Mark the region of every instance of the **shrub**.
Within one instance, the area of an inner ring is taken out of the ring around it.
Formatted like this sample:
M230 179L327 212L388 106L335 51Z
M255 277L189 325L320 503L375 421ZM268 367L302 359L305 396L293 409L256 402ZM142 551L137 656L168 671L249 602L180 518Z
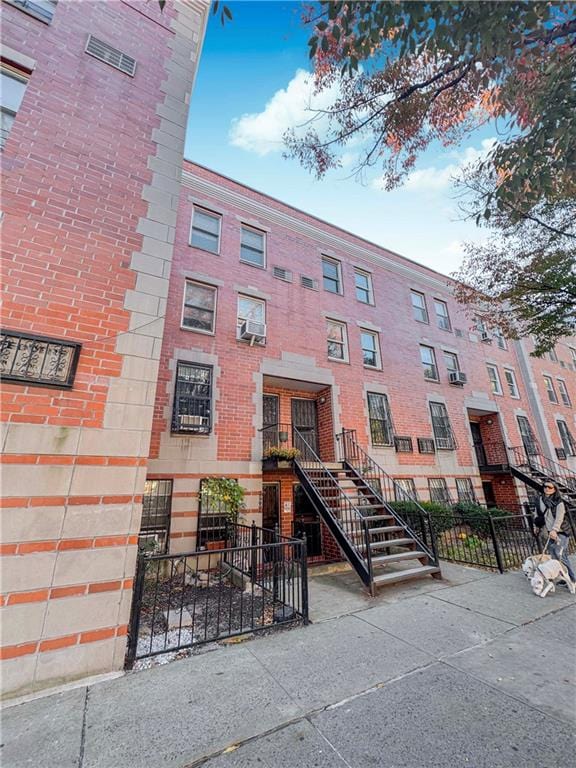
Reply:
M404 501L398 502L391 502L390 505L406 522L417 528L419 524L419 514L420 508L429 513L432 525L436 535L452 527L455 523L454 516L451 509L437 502L431 502L423 501L419 503Z
M271 446L265 450L264 457L265 459L272 458L289 461L296 459L300 456L300 451L296 448L287 448L279 446Z
M490 535L490 526L489 519L494 518L511 517L511 512L495 507L489 509L480 505L469 502L460 502L453 507L454 513L462 518L462 522L468 525L473 532L485 537Z

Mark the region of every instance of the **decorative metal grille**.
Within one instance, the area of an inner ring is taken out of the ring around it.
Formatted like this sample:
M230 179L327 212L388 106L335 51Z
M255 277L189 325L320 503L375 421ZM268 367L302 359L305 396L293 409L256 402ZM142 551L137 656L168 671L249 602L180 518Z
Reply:
M471 479L469 478L456 478L456 485L458 500L460 502L467 502L474 503L477 501Z
M395 436L394 441L395 448L396 452L413 452L413 445L412 438L407 436Z
M141 549L145 549L152 548L159 553L167 552L171 516L172 480L146 480L143 497L143 506L140 535L139 537Z
M211 412L212 368L188 363L179 362L177 366L176 384L173 410L172 431L180 433L209 434L211 430Z
M15 331L1 330L0 335L0 375L1 379L29 384L68 388L72 387L81 347L78 343L31 335Z
M450 497L445 478L428 478L428 482L430 498L431 502L446 503L450 503Z
M434 439L430 438L417 438L418 449L419 453L424 454L434 454L436 449Z

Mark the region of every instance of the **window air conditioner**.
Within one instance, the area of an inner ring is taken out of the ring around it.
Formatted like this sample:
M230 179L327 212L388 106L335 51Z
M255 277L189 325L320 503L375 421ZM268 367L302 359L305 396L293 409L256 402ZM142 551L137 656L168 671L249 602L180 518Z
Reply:
M198 415L192 415L180 414L179 416L180 426L183 428L193 429L194 428L200 428L208 426L208 418Z
M467 378L466 374L460 371L450 371L449 374L449 380L450 384L458 385L462 385L467 383Z
M252 320L245 320L240 327L240 339L249 340L251 344L258 343L263 344L266 339L266 325Z

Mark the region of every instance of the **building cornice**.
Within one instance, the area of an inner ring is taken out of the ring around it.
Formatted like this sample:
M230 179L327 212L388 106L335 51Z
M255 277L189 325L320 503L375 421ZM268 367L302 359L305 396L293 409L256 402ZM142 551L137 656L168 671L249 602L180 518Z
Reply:
M273 207L256 201L238 192L196 175L190 171L183 169L182 184L197 193L240 208L249 215L256 216L273 224L279 225L291 231L314 239L327 248L334 248L349 255L388 270L410 280L425 284L436 290L442 290L450 293L450 280L447 276L444 282L417 269L415 265L391 258L380 252L367 248L354 244L347 239L334 233L328 233L324 229L302 220L296 216L280 211ZM398 260L405 258L399 255Z

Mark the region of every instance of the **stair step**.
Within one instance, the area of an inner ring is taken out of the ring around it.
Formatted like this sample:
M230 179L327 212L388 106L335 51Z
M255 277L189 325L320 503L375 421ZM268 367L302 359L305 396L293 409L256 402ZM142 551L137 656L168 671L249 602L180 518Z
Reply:
M387 514L384 514L380 515L375 515L363 516L364 518L367 522L393 519L395 518L391 515ZM373 505L366 505L367 507ZM382 505L377 505L380 506Z
M382 574L374 577L373 581L375 586L383 586L394 583L421 577L425 575L429 575L440 572L440 568L433 566L422 566L416 568Z
M372 561L377 563L379 565L384 565L389 563L428 557L427 553L419 550L411 550L395 554L381 555L372 558ZM390 542L379 542L376 544L371 544L371 549L383 549L390 545Z
M392 539L388 539L380 543L386 546L404 546L408 544L412 544L417 543L414 539L401 537L401 538ZM380 534L384 532L386 533L390 530L387 528L379 528L377 529L371 529L369 533Z

